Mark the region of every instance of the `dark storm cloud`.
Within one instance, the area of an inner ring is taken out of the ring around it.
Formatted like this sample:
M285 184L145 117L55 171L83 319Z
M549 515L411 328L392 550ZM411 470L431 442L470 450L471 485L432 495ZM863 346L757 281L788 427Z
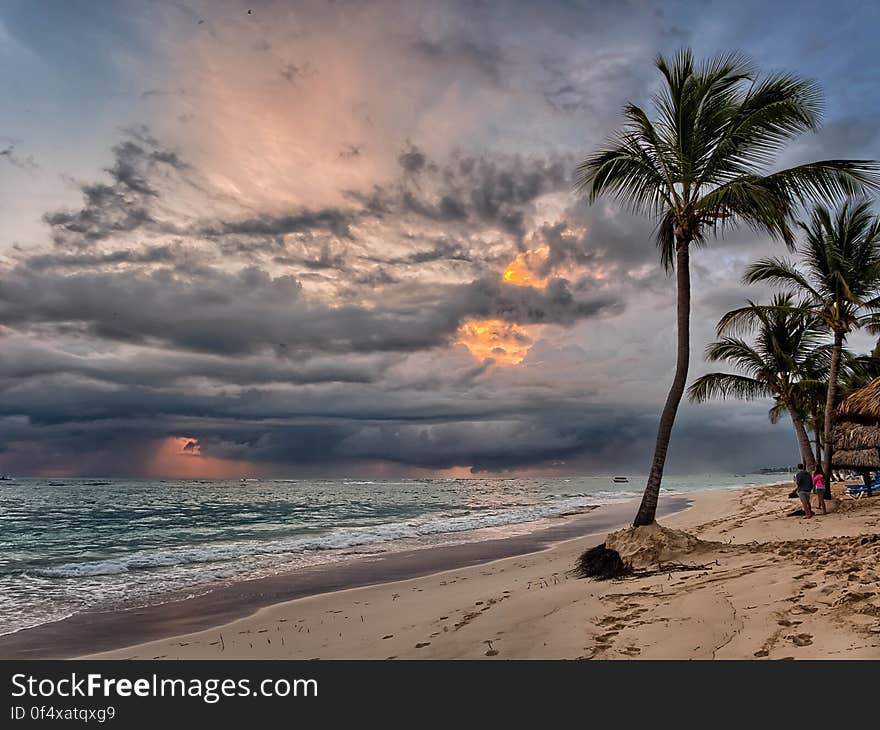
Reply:
M44 220L51 228L54 241L59 245L85 246L118 234L130 233L143 227L161 227L153 211L160 194L153 181L167 169L182 170L187 167L176 153L163 147L143 128L129 131L129 137L113 148L114 162L105 171L110 179L109 183L80 184L84 205L78 210L56 211L45 214Z
M434 162L414 145L400 155L399 162L405 174L399 186L377 187L368 194L352 192L348 195L361 204L364 210L380 217L397 213L414 215L433 222L457 225L493 227L520 238L525 232L525 218L535 200L546 193L570 190L573 159L566 157L538 157L511 155L455 156L447 165Z
M0 323L19 328L36 324L79 325L94 336L128 342L161 341L180 348L227 354L252 352L281 344L292 349L305 348L330 352L411 351L443 345L466 317L497 317L513 322L568 324L619 307L619 302L611 297L574 298L564 280L553 281L545 290L504 286L491 280L479 280L466 285L425 287L419 303L391 305L370 309L352 306L330 307L300 299L302 285L292 276L273 277L254 266L231 274L210 268L189 276L162 269L147 275L132 271L62 275L20 267L0 281Z
M168 192L167 185L180 182L200 191L209 203L222 199L218 192L206 189L199 180L185 178L196 173L176 152L162 146L144 126L128 130L125 139L113 148L113 164L105 169L109 182L84 183L79 186L83 196L83 206L76 210L52 211L44 215L44 221L50 226L55 244L81 249L112 238L122 238L137 233L180 236L198 240L214 240L225 252L254 253L269 244L282 248L284 235L321 233L341 238L351 237L349 228L363 213L354 209L327 208L314 210L298 209L280 214L261 213L240 217L218 218L195 221L173 217L165 211L173 201L175 194ZM64 265L64 260L44 257L34 265ZM119 262L134 263L139 254L131 253L127 255L119 254ZM112 263L110 255L96 254L96 263ZM323 267L328 262L318 259L304 262ZM170 178L177 173L178 180ZM152 263L145 259L140 263Z
M24 264L29 268L37 270L52 268L67 268L96 267L123 264L147 264L172 263L178 259L179 251L174 247L166 245L143 248L139 250L121 250L104 253L58 254L44 254L31 256L25 259Z
M215 355L182 351L176 352L154 348L140 349L135 357L126 357L117 353L87 350L85 354L55 349L32 338L7 336L0 358L0 381L8 387L32 379L58 378L68 375L87 382L161 389L200 379L237 386L260 385L279 383L289 385L339 382L362 383L378 382L386 368L398 360L397 356L347 354L341 357L295 356L279 344L272 351L257 356L230 358Z
M239 428L200 437L201 453L220 458L248 460L278 464L299 465L326 465L336 460L347 460L343 442L357 431L357 427L349 424L318 424L302 425L292 424L270 429L260 428Z
M532 287L503 285L496 280L481 280L463 288L458 298L467 312L481 317L498 318L514 323L527 324L571 324L578 320L606 313L617 313L622 310L623 303L614 296L602 295L586 300L578 300L571 293L569 283L561 278L549 282L545 289L536 289Z
M403 191L402 196L403 207L406 211L411 212L437 222L448 222L463 221L467 219L468 215L466 203L450 194L443 194L437 203L430 202L422 198L413 191Z
M427 249L414 251L404 256L391 258L379 257L373 257L372 260L386 264L399 265L407 265L429 263L437 261L455 261L470 262L474 261L474 256L461 241L442 238L435 241L431 247Z
M407 263L418 264L441 260L472 261L472 255L466 251L460 242L453 241L446 239L440 239L434 243L433 247L424 251L417 251L397 261Z
M375 458L412 466L418 465L430 468L445 468L468 463L474 471L515 469L524 465L555 460L582 450L587 441L577 431L549 423L522 420L513 422L453 423L429 426L402 426L395 424L363 427L347 444L355 456Z
M496 398L485 404L454 397L449 388L454 379L468 389L485 387L487 382L469 369L445 379L437 373L432 389L378 389L372 384L345 383L329 385L322 390L265 392L253 389L226 398L189 392L164 392L134 384L112 391L66 375L37 378L6 393L0 404L0 414L29 413L29 420L0 419L0 439L9 450L37 438L72 456L92 451L104 441L124 446L127 437L143 439L185 435L197 440L202 454L282 466L320 465L345 471L350 464L380 460L406 467L442 468L469 464L473 471L500 471L564 461L571 468L608 472L618 470L622 453L629 453L628 471L645 470L656 425L654 416L622 403L572 397L559 387L539 398L527 391L495 390ZM685 407L670 455L670 467L725 468L740 472L766 463L795 445L788 429L770 429L766 419L742 421L730 407ZM748 446L748 457L729 447L733 439ZM138 463L140 449L131 449L129 468Z
M131 234L167 235L214 242L223 254L258 257L275 247L275 261L308 269L347 268L345 252L331 250L329 240L320 241L317 255L300 255L289 251L288 236L319 236L349 240L355 237L352 226L365 221L380 221L394 229L402 216L412 216L430 223L454 225L473 233L496 229L521 239L525 232L525 221L535 200L546 193L569 190L571 159L496 155L458 156L442 166L412 144L399 155L403 176L399 184L375 188L366 194L349 191L348 196L354 205L346 207L302 208L280 213L253 213L243 216L229 215L193 220L173 216L170 211L175 196L169 182L186 184L211 199L220 195L205 188L196 171L175 152L162 146L145 127L129 130L127 138L113 148L113 164L105 170L110 181L80 185L85 204L78 210L56 211L45 214L56 244L80 248ZM393 258L366 257L398 264L412 264L444 259L466 261L474 258L462 245L438 238L432 249ZM137 262L138 254L95 253L95 263L131 263ZM32 266L65 265L64 260L43 255ZM159 263L145 255L141 263ZM408 175L418 175L418 182L408 181Z
M529 160L517 157L501 161L484 157L479 159L467 158L458 161L457 165L448 169L447 175L452 182L453 191L457 187L461 197L455 198L454 193L448 193L462 207L472 209L478 218L487 222L498 222L502 228L513 234L520 235L524 233L523 227L524 207L545 193L570 189L570 167L566 160Z
M425 167L427 163L427 159L426 155L413 145L410 144L409 148L400 154L398 158L398 162L403 170L408 173L415 174L421 172Z
M337 209L325 209L314 211L304 211L292 214L276 215L263 215L237 220L229 220L205 223L196 228L195 233L204 237L217 239L230 236L276 237L294 233L300 233L318 229L328 231L343 237L349 235L348 226L353 222L353 217L350 213Z
M403 285L396 271L445 262L480 268L514 253L476 251L468 236L493 229L522 238L527 212L542 194L568 189L568 169L563 159L501 155L457 156L440 165L412 144L400 154L401 183L350 197L354 206L187 221L164 217L168 174L196 172L141 127L115 148L108 184L82 185L86 205L78 212L46 215L57 240L96 243L137 231L169 234L181 242L125 248L25 255L0 281L0 323L23 334L0 357L1 415L26 415L33 429L50 429L58 452L75 455L79 448L93 449L112 422L150 439L185 434L197 438L202 454L284 464L344 464L379 458L403 465L454 465L468 459L479 468L560 458L583 444L571 430L560 431L558 417L545 424L534 402L559 414L561 406L525 387L490 402L461 402L461 394L485 387L491 360L415 377L397 370L401 357L450 344L462 322L470 318L498 319L513 324L569 325L622 311L622 299L601 292L587 276L574 293L566 279L552 279L544 289L501 284L498 270L464 283ZM434 224L467 226L462 235L410 236L412 251L384 257L362 247L353 226L371 220L397 235L405 217ZM361 292L402 286L398 294L371 305L328 305L302 296L302 280L314 275L336 286L341 273L356 300ZM298 277L273 275L253 264L235 271L211 265L196 244L211 241L225 255L276 253L273 262L300 270ZM552 250L553 265L587 260L588 255L546 226L537 234ZM93 343L97 350L86 356L36 345L45 337ZM396 441L435 445L396 455L387 451ZM138 348L128 357L107 346L113 343ZM290 423L291 419L332 419L334 424ZM509 440L511 448L496 446L499 438Z
M347 267L345 251L333 251L329 243L325 241L321 245L318 255L313 257L307 255L303 256L294 256L290 255L276 256L273 260L277 263L285 265L293 265L303 267L312 270L322 270L326 269L344 271Z
M399 283L400 280L389 273L382 267L377 267L357 276L354 281L357 284L368 286L374 288L378 286L382 286Z
M544 278L559 267L572 264L581 266L595 263L599 256L600 251L590 245L589 235L571 235L568 222L563 221L555 224L545 224L539 228L536 234L539 239L548 250L548 255L538 268L538 274Z

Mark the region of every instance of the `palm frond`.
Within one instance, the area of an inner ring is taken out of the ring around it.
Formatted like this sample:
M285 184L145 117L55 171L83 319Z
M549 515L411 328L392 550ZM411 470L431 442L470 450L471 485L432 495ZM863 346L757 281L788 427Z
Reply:
M769 392L765 384L754 378L733 374L717 372L707 374L695 380L688 390L688 397L691 401L701 403L713 398L733 398L751 400L769 396Z
M635 212L656 216L665 206L672 207L669 187L657 162L647 150L641 147L637 138L631 134L624 134L610 142L609 146L596 152L578 166L575 176L575 190L587 194L591 204L601 195L608 195L631 208Z
M763 282L779 285L788 290L821 302L822 297L813 287L808 280L791 262L775 257L768 257L759 260L748 266L742 278L744 284L752 284Z
M856 196L880 189L880 164L871 160L842 159L818 161L775 172L764 177L765 185L781 197L805 205L820 203L825 201L838 202L843 201L852 196Z

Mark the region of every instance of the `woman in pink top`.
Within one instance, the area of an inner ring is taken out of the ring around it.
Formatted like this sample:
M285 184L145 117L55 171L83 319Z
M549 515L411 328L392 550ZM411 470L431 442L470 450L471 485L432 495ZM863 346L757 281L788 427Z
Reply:
M821 511L824 516L827 512L824 497L825 496L826 484L825 478L820 468L818 466L814 469L813 476L813 483L817 497L817 506Z

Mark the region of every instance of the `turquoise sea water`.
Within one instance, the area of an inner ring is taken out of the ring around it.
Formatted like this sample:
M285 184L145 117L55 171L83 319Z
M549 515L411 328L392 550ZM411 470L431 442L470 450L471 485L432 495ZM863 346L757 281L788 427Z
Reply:
M629 475L629 484L615 484L610 476L533 479L358 480L164 481L101 479L20 479L0 482L0 635L59 619L85 609L144 605L211 589L220 584L273 574L301 566L335 562L383 552L482 539L535 529L547 518L572 509L630 499L640 494L645 477ZM766 475L726 476L704 475L664 479L666 493L774 482Z

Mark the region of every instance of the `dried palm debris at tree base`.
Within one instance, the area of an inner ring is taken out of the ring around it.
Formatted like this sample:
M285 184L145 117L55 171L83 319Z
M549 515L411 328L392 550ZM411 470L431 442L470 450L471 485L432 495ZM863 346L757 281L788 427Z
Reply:
M624 562L617 551L607 548L604 543L588 550L581 555L571 573L574 577L583 578L593 578L597 580L605 580L622 577L632 574L632 568Z
M635 570L629 564L625 563L617 551L607 548L604 543L590 549L581 555L576 565L569 573L573 576L579 578L591 578L597 580L605 580L627 578L638 578L667 573L685 571L705 571L711 569L711 565L693 564L688 564L673 562L659 565L656 569Z

